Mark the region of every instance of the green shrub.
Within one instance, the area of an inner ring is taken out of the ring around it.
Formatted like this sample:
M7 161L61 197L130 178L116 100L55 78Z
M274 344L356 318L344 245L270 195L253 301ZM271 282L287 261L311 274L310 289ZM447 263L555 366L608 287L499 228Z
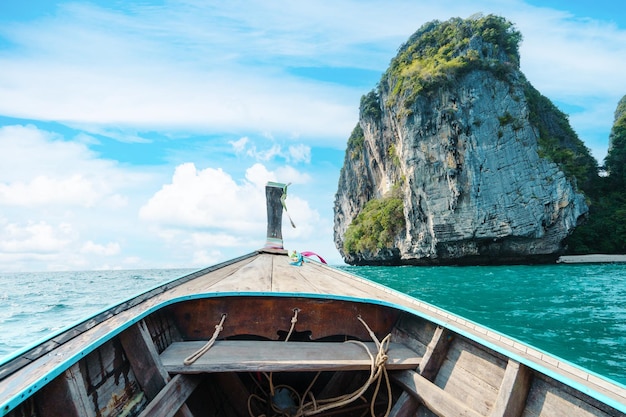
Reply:
M539 131L538 143L540 156L556 163L569 179L575 178L580 189L587 193L593 180L597 175L597 162L592 156L590 151L580 139L568 122L568 117L557 108L549 99L542 95L528 83L526 83L525 94L530 111L529 120Z
M399 197L399 191L394 191L391 196L378 199L370 200L365 206L353 222L347 228L344 238L344 251L347 253L375 252L380 249L392 247L396 237L400 232L406 228L404 213L404 204L402 198Z
M454 18L445 22L433 21L425 24L400 47L397 55L392 61L389 68L383 77L383 82L389 83L389 105L397 102L400 96L405 102L405 106L411 106L419 94L450 83L456 77L472 69L480 68L491 71L500 78L506 77L511 70L519 67L519 44L522 39L521 33L517 31L512 23L501 17L492 15L478 15L469 19ZM478 38L483 42L476 42L476 45L484 45L478 50L469 46L472 38Z
M568 253L573 254L603 253L622 254L626 253L626 96L624 96L618 105L615 116L615 121L611 131L611 146L604 162L609 176L593 176L586 186L585 191L588 200L589 208L588 220L582 225L577 227L572 234L566 241Z
M360 106L360 118L371 118L378 122L381 119L382 115L378 93L374 89L367 94L361 97Z
M357 159L361 156L363 151L364 145L364 133L359 123L357 123L350 136L348 142L346 152L352 160Z
M503 116L499 117L498 118L500 126L504 126L511 123L515 120L513 116L507 111Z

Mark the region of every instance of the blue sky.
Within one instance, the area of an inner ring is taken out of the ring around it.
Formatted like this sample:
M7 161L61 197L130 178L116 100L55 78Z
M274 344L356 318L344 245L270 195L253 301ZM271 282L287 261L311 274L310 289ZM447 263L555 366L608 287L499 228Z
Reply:
M522 33L521 68L531 83L567 114L574 129L601 163L606 154L615 105L626 92L626 19L619 2L525 1L278 1L218 2L201 0L161 1L32 1L0 0L0 271L79 270L122 268L203 267L256 249L264 245L265 213L263 185L269 180L290 183L287 207L297 228L284 224L285 248L314 251L334 263L342 262L332 237L333 203L347 139L357 122L359 98L373 89L401 44L426 21L493 13L511 20Z

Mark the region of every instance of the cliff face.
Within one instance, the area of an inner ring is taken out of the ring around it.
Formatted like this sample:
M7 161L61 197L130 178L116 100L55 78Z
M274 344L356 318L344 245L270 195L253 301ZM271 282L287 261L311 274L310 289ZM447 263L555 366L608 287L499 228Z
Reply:
M451 59L467 57L466 65L443 73L429 72L430 80L424 74L425 63L416 58L406 60L406 54L428 58L418 41L440 28L436 22L420 30L403 46L379 85L379 89L362 98L360 120L349 142L335 200L335 242L345 261L352 264L468 264L538 262L556 258L562 249L562 242L588 210L583 197L556 163L544 156L539 145L541 135L558 135L561 142L568 141L563 132L551 133L556 129L537 120L564 119L558 111L550 116L534 114L538 94L518 70L517 40L513 49L489 41L479 34L461 30L467 40ZM402 220L396 221L393 235L363 243L378 220L389 214L384 210L369 210L368 204L375 200L384 201L398 197L402 202ZM502 19L489 16L481 19L495 19L510 36L512 26ZM445 23L475 26L478 20L464 21L457 19ZM409 72L417 66L418 74Z

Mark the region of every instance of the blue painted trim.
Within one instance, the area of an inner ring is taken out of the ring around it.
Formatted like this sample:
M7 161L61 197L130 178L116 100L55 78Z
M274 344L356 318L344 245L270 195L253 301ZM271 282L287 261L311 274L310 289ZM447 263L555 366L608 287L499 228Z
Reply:
M544 367L505 348L488 341L476 335L467 332L451 324L438 319L425 313L400 305L386 301L327 294L305 293L244 292L212 292L183 296L168 300L154 306L117 328L95 340L80 352L62 361L46 375L31 384L19 393L0 406L1 415L5 415L52 380L61 374L79 360L87 355L131 326L164 307L184 301L208 298L237 297L266 297L323 299L353 302L363 304L371 304L394 308L423 318L463 336L521 363L537 371L578 390L601 402L622 412L626 413L626 404L617 401L585 386L559 373ZM542 353L570 366L625 389L624 385L589 371L576 365L496 331L468 320L463 320L478 326ZM399 294L424 304L428 304L402 293ZM436 307L440 311L456 317L461 317ZM397 293L395 289L390 293Z

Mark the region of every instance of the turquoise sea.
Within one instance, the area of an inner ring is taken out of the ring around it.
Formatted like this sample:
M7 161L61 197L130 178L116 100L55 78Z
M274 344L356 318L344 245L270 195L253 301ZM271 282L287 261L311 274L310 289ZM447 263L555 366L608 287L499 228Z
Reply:
M350 272L381 283L520 340L626 385L626 264L559 264L538 266L451 267L340 267ZM99 271L27 273L0 273L0 358L7 357L43 338L125 299L194 270L167 270Z

